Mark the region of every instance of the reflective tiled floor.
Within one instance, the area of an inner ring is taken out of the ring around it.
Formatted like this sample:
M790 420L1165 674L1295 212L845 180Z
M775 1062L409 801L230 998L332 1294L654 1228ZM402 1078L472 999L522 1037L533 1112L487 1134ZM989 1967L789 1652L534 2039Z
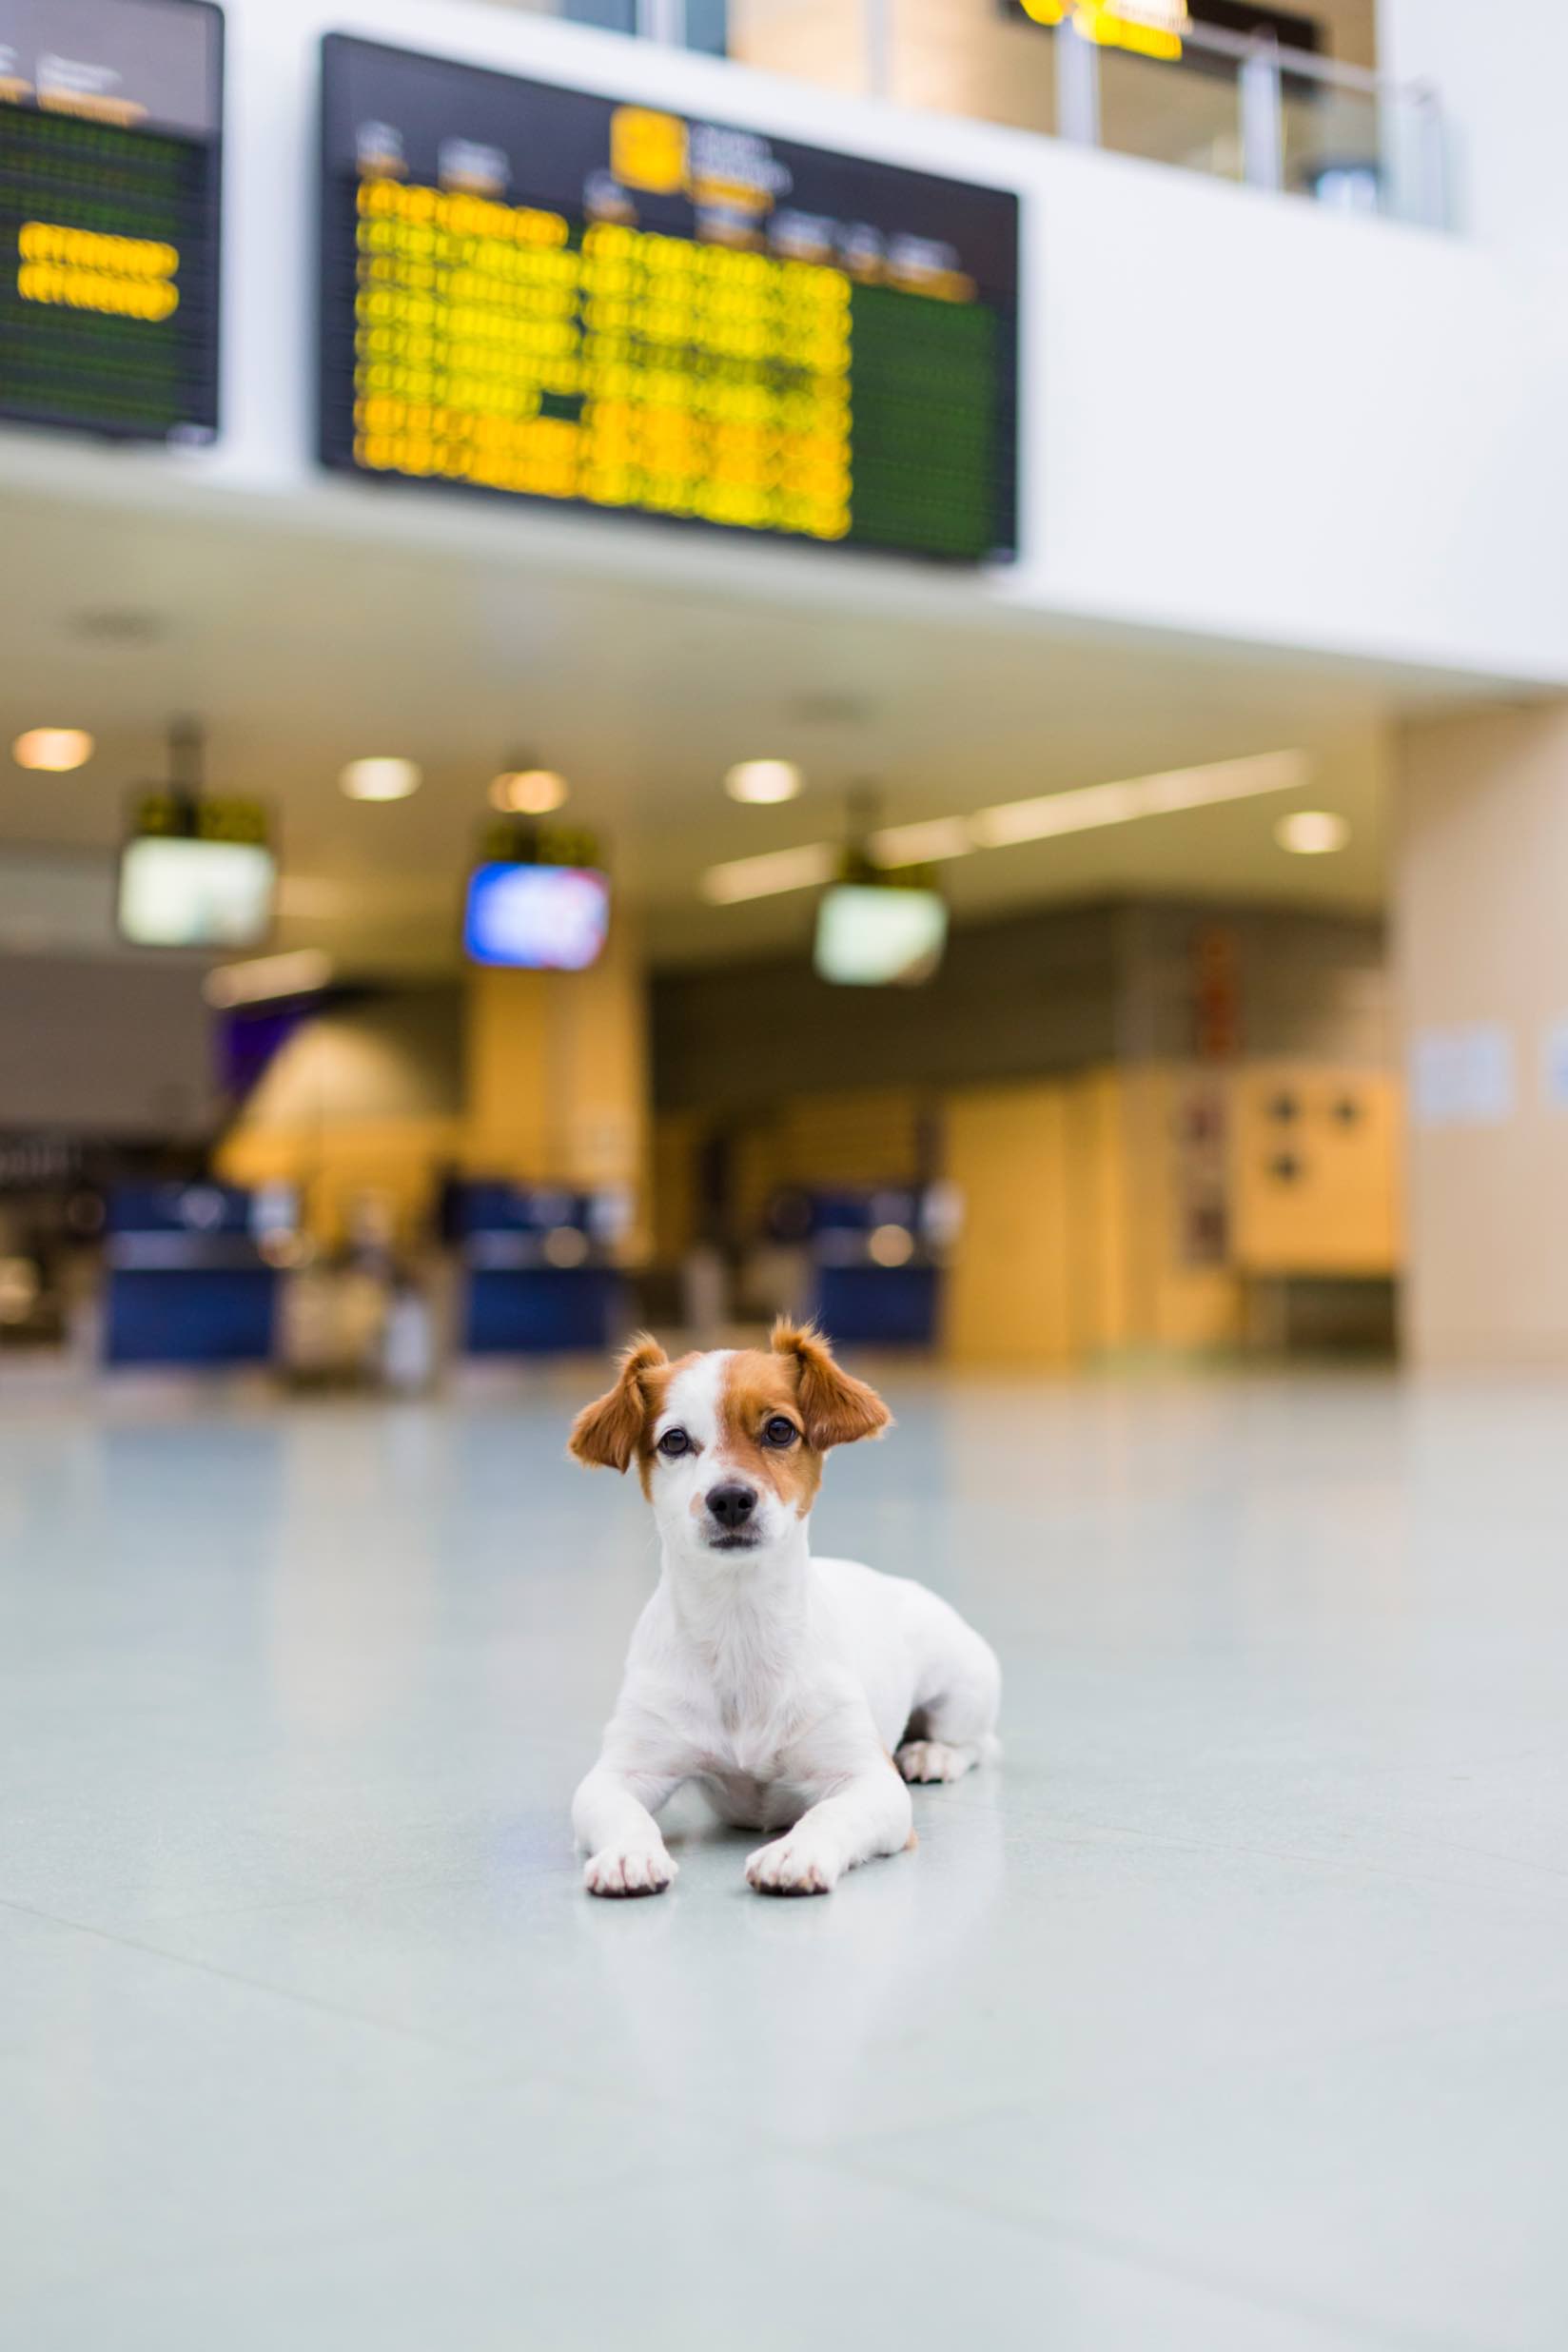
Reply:
M917 1797L920 1852L856 1872L826 1902L764 1903L741 1885L747 1839L691 1825L674 1894L630 1907L584 1897L564 1821L653 1564L637 1493L563 1459L572 1381L449 1406L185 1404L131 1391L88 1409L21 1399L0 1420L0 2340L23 2352L725 2352L960 2345L983 2352L1293 2352L1336 2346L1559 2352L1568 2340L1568 1389L1495 1383L1403 1390L1376 1379L952 1387L894 1371L897 1434L833 1462L818 1539L938 1584L992 1637L1008 1670L1004 1770Z

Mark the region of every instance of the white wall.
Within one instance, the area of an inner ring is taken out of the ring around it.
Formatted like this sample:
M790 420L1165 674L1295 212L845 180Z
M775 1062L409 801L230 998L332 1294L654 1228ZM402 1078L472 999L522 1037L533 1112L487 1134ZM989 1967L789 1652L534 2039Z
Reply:
M1540 264L1560 274L1568 204L1568 143L1562 135L1562 94L1568 83L1568 12L1558 0L1379 0L1379 40L1385 69L1404 80L1428 80L1445 94L1455 214L1468 236L1515 262Z
M211 453L114 453L0 433L0 478L68 495L187 500L290 527L516 549L519 563L685 578L751 598L1134 625L1516 680L1568 681L1568 356L1555 320L1496 245L1374 223L985 125L860 102L723 64L456 0L228 0L230 110L224 442ZM370 30L391 40L1018 188L1026 200L1023 559L1009 573L984 580L603 519L381 495L317 476L312 456L316 41L325 29ZM1461 0L1398 0L1401 10L1459 9Z

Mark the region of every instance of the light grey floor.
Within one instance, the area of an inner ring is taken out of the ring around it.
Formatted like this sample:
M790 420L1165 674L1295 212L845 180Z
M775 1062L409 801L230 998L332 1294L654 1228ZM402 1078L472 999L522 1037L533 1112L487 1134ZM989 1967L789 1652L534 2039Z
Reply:
M0 1417L0 2341L22 2352L770 2352L779 2346L1163 2352L1568 2346L1568 1389L1495 1384L1403 1391L1380 1380L948 1387L892 1378L901 1429L832 1463L818 1539L937 1583L995 1640L1008 1671L1005 1770L917 1797L920 1852L858 1872L829 1900L780 1905L744 1891L745 1838L694 1829L672 1896L625 1907L585 1897L564 1822L652 1565L637 1493L562 1459L571 1382L451 1408L11 1402Z

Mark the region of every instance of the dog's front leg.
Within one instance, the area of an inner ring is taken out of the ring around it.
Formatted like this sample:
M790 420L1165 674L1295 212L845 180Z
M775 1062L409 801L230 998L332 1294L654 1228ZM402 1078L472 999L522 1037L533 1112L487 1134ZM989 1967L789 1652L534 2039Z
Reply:
M830 1892L844 1872L872 1857L897 1852L913 1843L912 1812L908 1788L889 1758L880 1754L834 1791L809 1809L784 1836L752 1853L746 1865L746 1879L755 1891L771 1894L811 1894Z
M679 1869L668 1852L653 1814L679 1787L681 1775L618 1767L602 1758L580 1783L573 1801L572 1819L578 1841L588 1853L583 1881L589 1892L612 1898L660 1894L671 1883Z

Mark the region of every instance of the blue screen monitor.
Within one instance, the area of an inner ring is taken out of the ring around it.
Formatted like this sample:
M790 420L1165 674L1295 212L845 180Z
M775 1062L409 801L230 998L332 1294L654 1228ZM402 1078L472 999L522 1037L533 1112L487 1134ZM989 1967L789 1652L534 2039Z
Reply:
M470 875L464 923L464 948L470 959L480 964L515 969L584 970L596 963L603 950L609 927L610 891L607 875L594 870L497 862L480 866Z

